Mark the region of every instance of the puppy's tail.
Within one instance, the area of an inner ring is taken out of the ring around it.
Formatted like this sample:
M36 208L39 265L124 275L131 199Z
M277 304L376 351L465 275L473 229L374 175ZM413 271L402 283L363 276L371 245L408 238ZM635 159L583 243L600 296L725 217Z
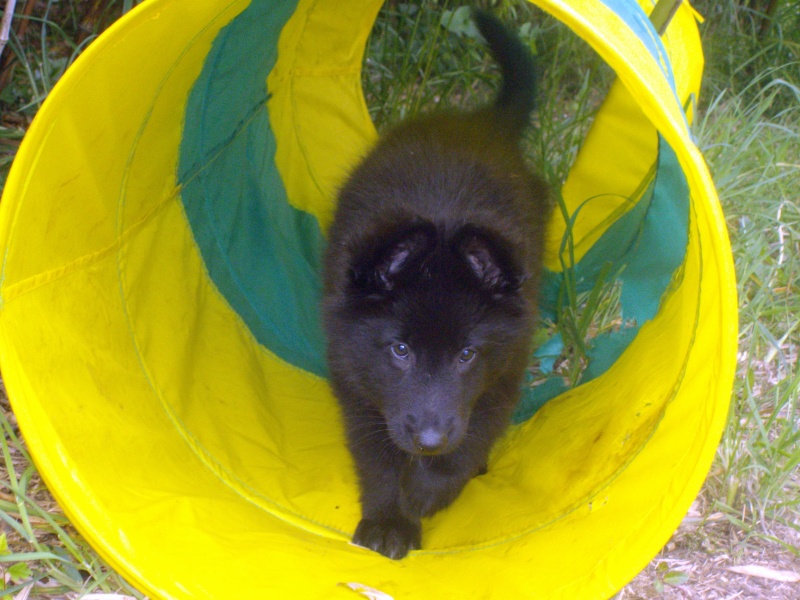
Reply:
M506 119L515 132L521 132L524 127L528 125L530 114L534 108L537 82L535 61L530 49L496 17L484 10L474 9L473 14L476 25L487 43L502 72L502 84L496 99L496 110Z

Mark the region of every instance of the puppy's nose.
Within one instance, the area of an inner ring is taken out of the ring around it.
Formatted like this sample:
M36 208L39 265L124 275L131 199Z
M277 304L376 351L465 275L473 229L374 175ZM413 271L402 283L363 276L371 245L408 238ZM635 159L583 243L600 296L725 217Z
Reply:
M428 428L413 435L413 442L417 450L421 453L427 455L434 455L438 453L447 446L448 438L446 434L434 428Z

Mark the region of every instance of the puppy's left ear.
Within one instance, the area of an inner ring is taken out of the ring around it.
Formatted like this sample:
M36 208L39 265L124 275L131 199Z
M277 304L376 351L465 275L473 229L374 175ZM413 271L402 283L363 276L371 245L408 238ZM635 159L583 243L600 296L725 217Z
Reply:
M464 226L454 238L454 243L457 253L461 256L472 275L477 279L483 289L497 295L512 293L518 290L524 278L522 270L518 267L506 243L496 233L480 228L472 226Z

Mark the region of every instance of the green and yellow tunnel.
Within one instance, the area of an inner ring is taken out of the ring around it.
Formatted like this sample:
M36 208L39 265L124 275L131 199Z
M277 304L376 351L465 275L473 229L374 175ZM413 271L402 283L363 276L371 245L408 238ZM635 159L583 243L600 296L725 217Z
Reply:
M328 387L319 315L320 257L337 187L376 136L359 83L363 51L381 0L147 0L92 44L58 83L29 130L7 181L0 209L0 365L20 427L44 479L74 524L106 560L143 592L157 598L355 598L354 589L374 589L394 598L607 598L632 578L666 542L701 487L725 423L734 369L737 320L735 281L725 224L709 173L689 129L703 65L695 14L684 1L660 37L648 19L650 0L535 0L592 46L618 75L561 191L567 209L554 220L541 311L550 315L566 281L586 290L606 273L620 273L622 325L596 338L582 383L568 390L559 376L526 388L512 427L492 453L488 474L472 480L452 506L424 523L424 548L396 562L348 543L359 517L356 481L335 402Z

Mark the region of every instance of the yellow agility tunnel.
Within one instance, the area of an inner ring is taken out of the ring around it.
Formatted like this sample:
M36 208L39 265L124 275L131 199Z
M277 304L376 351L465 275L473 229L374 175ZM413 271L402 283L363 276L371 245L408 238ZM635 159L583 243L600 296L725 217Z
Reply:
M684 1L660 37L647 17L654 3L642 0L535 0L592 46L618 74L561 192L568 211L554 221L541 311L557 319L554 307L569 282L584 292L609 273L620 274L622 316L619 327L595 339L581 384L569 390L558 376L526 389L511 428L492 453L488 474L475 478L451 507L423 523L423 548L396 562L348 543L359 517L356 481L334 400L326 382L319 319L319 260L337 186L376 136L363 99L359 75L365 45L381 0L147 0L92 44L58 83L29 130L11 171L0 206L0 365L20 427L44 479L73 523L107 561L142 591L157 598L353 598L365 586L394 598L607 598L638 573L666 542L700 489L724 427L734 370L738 318L734 276L726 229L712 182L689 128L703 64L695 13Z

